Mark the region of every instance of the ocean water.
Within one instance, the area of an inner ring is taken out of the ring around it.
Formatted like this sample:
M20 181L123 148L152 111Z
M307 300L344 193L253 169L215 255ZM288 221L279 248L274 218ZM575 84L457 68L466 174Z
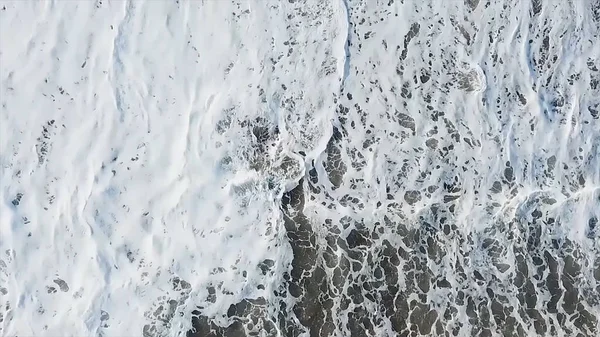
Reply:
M188 337L299 336L543 336L592 337L600 335L600 2L593 0L450 0L263 0L48 1L0 0L0 336L184 336Z

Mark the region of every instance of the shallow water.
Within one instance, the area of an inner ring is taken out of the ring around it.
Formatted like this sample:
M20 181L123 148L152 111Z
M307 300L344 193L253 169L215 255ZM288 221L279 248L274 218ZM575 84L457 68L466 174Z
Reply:
M597 336L600 332L600 49L600 5L592 1L308 1L119 1L41 2L0 0L0 156L2 185L0 211L0 332L7 336L383 336Z

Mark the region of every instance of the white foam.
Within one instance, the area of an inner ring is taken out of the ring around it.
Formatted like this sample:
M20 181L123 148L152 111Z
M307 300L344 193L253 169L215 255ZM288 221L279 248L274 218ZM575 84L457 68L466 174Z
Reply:
M337 127L345 135L339 151L345 170L340 187L322 180L322 192L304 206L317 234L326 231L318 225L347 216L371 225L387 214L395 221L417 224L435 203L445 203L442 189L409 205L403 195L461 177L461 190L453 221L462 233L481 233L497 223L529 217L535 205L568 226L563 234L580 244L590 262L599 255L598 241L590 241L586 232L590 215L600 216L600 125L586 109L599 103L600 93L591 88L587 59L600 60L597 29L582 2L546 4L540 17L531 18L527 2L481 5L467 14L463 2L408 2L391 6L375 1L342 1L311 1L306 6L276 1L88 1L70 2L0 1L0 177L0 287L6 291L0 300L3 336L141 335L145 326L156 328L147 336L179 335L190 329L192 312L200 305L204 314L225 326L228 307L246 298L265 297L275 313L279 305L273 292L280 286L293 258L282 222L279 200L315 167L320 177L326 177L327 145ZM487 193L508 163L513 167L515 194L507 186L498 194ZM546 35L558 61L533 66L531 59L539 59ZM454 124L429 135L434 125L428 104ZM252 128L257 124L278 135L260 143ZM551 178L542 175L548 158L554 154L557 165ZM420 21L420 35L406 48L405 35ZM266 259L274 260L273 274L263 275L257 266ZM400 127L397 112L413 117L414 129ZM460 144L446 157L441 149L452 144L453 134L460 134ZM376 327L381 336L392 333L389 318ZM351 108L344 123L336 110L340 103ZM417 80L432 58L430 81ZM443 303L446 293L431 291L431 303ZM347 194L361 202L340 207L339 202ZM430 152L425 143L431 137L440 143ZM212 286L219 294L213 302L206 299ZM474 265L487 263L485 258L474 253ZM450 256L460 249L458 244L447 248ZM173 288L175 278L190 284ZM468 322L465 311L459 312L459 321ZM515 91L516 87L527 102L521 104ZM446 273L443 268L431 265L433 272ZM586 183L578 183L575 166ZM543 205L542 198L552 198L556 202ZM387 238L395 244L404 245L399 238ZM293 13L300 25L286 18ZM600 316L597 305L588 310ZM172 299L174 312L166 313ZM288 310L296 302L287 298ZM551 102L562 99L562 108ZM422 99L431 92L429 104Z

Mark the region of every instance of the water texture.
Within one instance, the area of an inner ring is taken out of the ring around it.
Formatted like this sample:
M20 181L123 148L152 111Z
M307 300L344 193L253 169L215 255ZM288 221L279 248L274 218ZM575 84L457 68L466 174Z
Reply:
M517 0L491 1L354 0L34 1L0 0L0 336L102 336L269 337L516 336L594 337L600 335L600 39L600 5L599 1Z

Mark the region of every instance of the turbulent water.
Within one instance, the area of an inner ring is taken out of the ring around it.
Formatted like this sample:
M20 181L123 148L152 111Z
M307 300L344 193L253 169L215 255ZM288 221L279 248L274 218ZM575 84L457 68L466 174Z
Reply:
M184 336L188 337L299 336L543 336L592 337L600 335L600 4L597 0L452 0L375 0L33 1L1 0L0 5L0 199L0 336Z

